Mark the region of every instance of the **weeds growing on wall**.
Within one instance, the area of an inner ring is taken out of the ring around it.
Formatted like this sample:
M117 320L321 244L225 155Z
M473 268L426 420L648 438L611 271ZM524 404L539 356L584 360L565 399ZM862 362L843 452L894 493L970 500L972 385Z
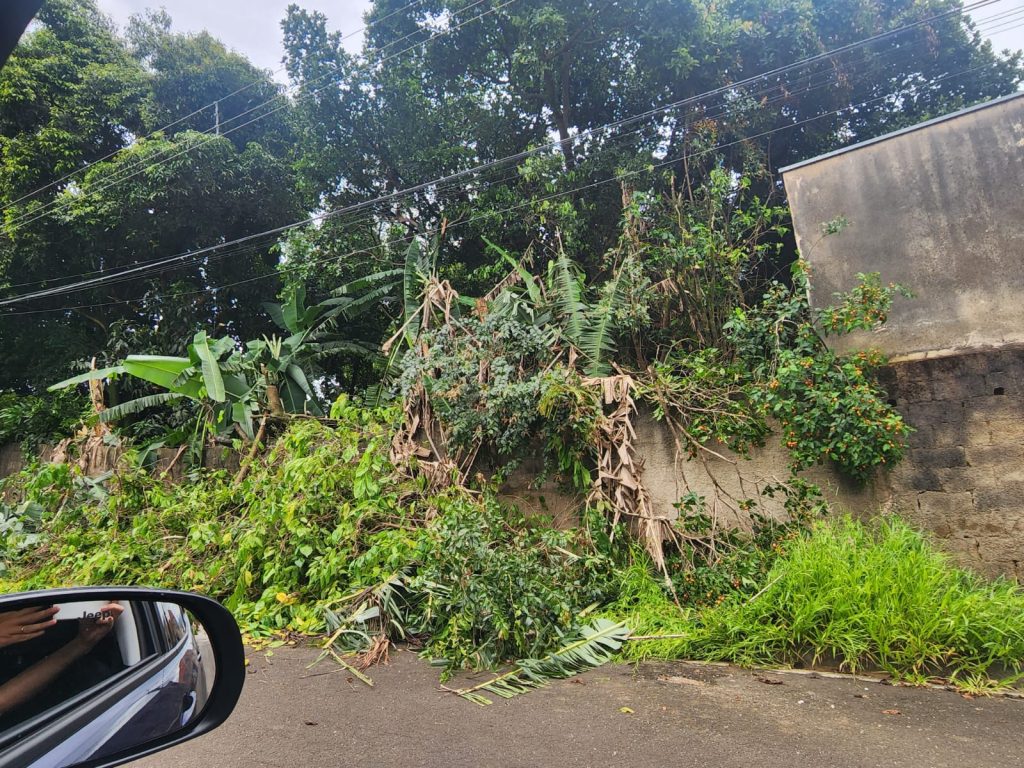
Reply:
M867 274L829 309L809 306L804 265L796 264L791 283L758 279L759 269L777 250L783 212L749 196L749 182L716 171L704 187L659 199L625 190L620 243L604 257L602 275L585 276L556 236L552 252L518 257L492 246L511 271L484 298L463 298L438 272L438 244L409 246L401 281L392 269L363 296L344 293L332 307L362 307L400 288L403 317L383 351L390 356L394 405L368 408L342 396L326 420L249 399L246 465L236 476L199 470L178 487L142 469L144 451L128 455L109 477L89 480L68 466L31 470L5 483L0 533L5 588L127 582L194 589L224 600L252 638L285 638L291 633L328 635L327 653L359 652L366 664L386 656L390 642L409 641L450 671L517 662L508 674L459 693L482 704L481 689L502 697L531 689L548 677L600 663L611 655L718 658L753 664L836 659L851 669L873 664L909 680L949 670L962 685L1020 663L1019 629L1011 615L1023 598L1008 584L986 585L950 568L913 533L895 522L872 534L854 524L812 526L825 510L820 494L797 474L814 463L831 462L858 481L899 460L908 429L883 396L872 374L881 359L869 353L844 358L831 352L821 336L873 328L883 321L899 288ZM788 514L782 521L762 517L759 498L682 496L678 521L657 513L644 479L634 420L642 406L669 425L679 460L703 460L727 446L741 455L780 432L794 474L759 492L780 497ZM537 481L554 476L583 499L576 529L560 530L497 501L497 487L524 456L543 460ZM283 379L269 378L268 342L249 344L254 380L269 394ZM215 360L236 353L228 338L208 350ZM748 527L733 531L721 524L721 507ZM298 317L302 299L295 296L281 320ZM200 369L184 358L177 364L198 377Z
M222 472L198 472L188 484L172 485L127 463L104 481L87 481L67 465L51 465L8 480L5 488L24 497L23 507L6 509L21 527L0 539L6 571L0 572L6 590L76 584L126 583L198 590L224 601L251 636L260 637L282 632L319 633L345 626L352 634L419 641L432 658L441 658L448 667L490 667L509 659L528 658L557 646L576 629L582 614L614 596L613 560L607 539L602 546L586 529L559 532L499 505L492 495L452 489L432 495L393 467L388 455L396 417L395 411L363 409L342 400L333 407L334 427L310 420L292 426L240 482ZM348 621L368 600L378 608L373 620ZM379 600L384 587L392 590L394 600Z
M343 400L334 406L332 427L312 420L294 424L241 480L219 472L199 472L189 484L171 485L126 463L108 478L87 480L69 465L46 465L5 481L3 490L23 500L3 508L0 584L5 591L70 584L128 583L199 590L226 602L252 638L285 638L291 633L332 635L332 649L362 651L365 658L380 658L392 641L409 641L448 668L487 668L520 659L519 672L485 690L508 696L540 683L528 670L579 669L586 659L602 661L613 647L631 659L658 657L726 660L749 665L836 663L853 670L876 667L909 682L945 676L966 689L983 690L1013 681L1024 659L1024 593L1007 582L989 583L953 567L915 532L895 519L871 528L849 521L813 523L820 501L806 488L788 488L791 522L758 521L751 534L719 534L717 551L709 550L698 510L687 517L694 538L665 560L671 586L655 573L647 553L597 515L586 516L576 530L555 530L498 503L491 493L452 488L438 493L396 469L388 456L397 410L361 408ZM635 639L625 640L615 627L624 622Z

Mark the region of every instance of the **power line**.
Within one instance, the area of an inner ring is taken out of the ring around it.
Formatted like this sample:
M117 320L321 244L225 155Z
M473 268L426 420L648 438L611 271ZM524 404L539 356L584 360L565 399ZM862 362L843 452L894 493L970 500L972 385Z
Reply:
M610 177L530 200L498 210L472 216L462 221L446 224L447 230L466 225L481 219L510 213L541 203L611 183L620 183L624 180L680 162L687 157L695 158L718 152L733 146L759 139L787 130L792 130L819 120L862 109L867 106L899 95L899 92L885 94L858 103L820 114L789 124L719 144L691 155L678 155L640 169L616 174ZM317 264L338 260L364 252L367 249L358 249L345 254L329 256L291 267L285 267L272 272L216 286L208 286L201 289L165 294L157 294L130 299L45 309L3 313L0 316L19 316L58 312L65 312L131 303L148 298L173 298L214 292L308 268ZM394 244L408 242L419 236L437 233L441 228L437 227L421 233L416 233L390 241ZM977 66L935 79L939 82L959 77L984 68L985 64ZM914 88L908 88L904 92L912 92Z
M206 139L154 162L130 167L105 179L101 186L83 191L83 195L97 194L138 175L205 146L218 138L242 129L289 107L293 103L285 100L279 106L226 130L222 130L219 135L210 135L210 131L200 132ZM7 224L7 231L15 231L53 213L63 211L72 205L71 201L64 202L55 198L38 208L30 209ZM425 40L383 58L376 64L381 65L432 41L452 33L471 23L500 10L516 0L506 0L499 5L454 26L435 33ZM228 120L225 124L232 122L276 101L285 99L285 95L278 95ZM299 103L316 95L332 84L327 84L300 97L295 103ZM317 82L340 70L336 68L310 82ZM485 0L476 0L463 10L480 5ZM411 34L400 39L407 39Z
M150 138L194 117L213 107L217 109L220 102L227 100L265 82L265 79L257 79L200 107L193 111L134 140L133 143ZM0 213L17 204L86 171L93 166L108 160L129 147L121 147L93 161L87 162L82 166L47 184L31 191L0 207ZM363 26L339 38L339 42L343 42L380 24L396 15L424 2L427 0L414 0L406 5L369 24ZM271 72L272 76L284 71L287 67L283 66ZM235 116L226 122L229 123L239 116ZM249 110L241 115L253 111Z
M0 307L23 301L75 292L110 282L120 282L126 277L159 269L167 265L179 266L182 261L233 245L284 232L299 226L345 214L357 212L419 192L431 190L499 165L520 160L559 147L562 142L558 139L536 148L511 155L464 170L336 210L314 215L300 221L234 240L184 252L164 259L141 263L110 275L54 287L13 297L0 301ZM739 88L774 78L794 69L830 59L838 54L842 54L952 15L948 11L841 47L743 80L636 115L583 131L572 138L576 141L680 107L694 104L709 97L734 93ZM979 7L990 4L997 0L985 0L970 7ZM481 18L475 17L465 23Z
M140 277L152 277L170 271L192 266L207 268L213 260L222 260L232 256L254 253L264 250L267 244L247 244L231 250L222 250L222 246L216 246L216 252L206 260L198 259L186 262L179 262L148 268ZM793 91L777 96L760 104L760 108L779 101L785 101L797 93L805 93L830 85L830 79L815 86L809 86L801 92ZM518 169L513 169L512 173L493 180L489 180L478 188L471 190L475 194L481 194L491 187L505 182L518 175ZM119 273L102 282L104 286L116 285L139 278L134 275L126 275ZM704 112L701 117L713 119L741 108L737 107L730 109L726 106L718 112ZM373 219L375 215L371 212L358 218L344 222L350 227ZM616 142L644 129L640 128L614 137ZM452 184L451 188L465 191L465 186ZM442 187L434 191L439 194Z
M697 99L728 92L733 89L764 79L778 76L795 67L827 59L864 45L879 41L960 13L961 9L951 9L946 11L832 50L814 55L796 63L779 67L759 75L724 86L691 99ZM212 139L182 150L171 156L121 177L109 178L106 184L95 190L90 190L89 195L101 192L119 183L201 147ZM47 215L55 208L62 210L71 205L70 201L61 205L59 201L54 200L41 208L28 212L8 225L8 230L19 228ZM464 26L504 7L515 0L508 0L500 5L440 33L436 33L427 40L384 58L378 64L382 64L440 36L449 34ZM283 105L224 132L226 134L245 127L287 107ZM630 118L636 120L644 119L687 102L683 100ZM962 11L972 11L992 4L1000 0L980 0L964 7ZM298 101L312 97L321 91L321 87L302 97ZM477 0L470 8L483 1ZM320 80L327 75L321 75Z
M830 85L838 79L839 74L831 70L824 73L814 73L804 77L809 81L806 87L798 89L794 88L792 82L783 88L781 84L776 84L750 94L745 94L748 99L756 100L761 96L765 96L772 91L782 88L783 92L771 98L758 102L758 108L763 109L771 104L789 100ZM221 260L229 256L262 250L264 245L256 245L225 251L221 250L207 259L159 266L146 270L145 276L151 276L190 266L208 266L214 259ZM514 168L511 172L495 179L489 179L478 188L468 190L464 184L453 182L447 185L439 185L431 189L431 194L441 197L443 192L451 190L481 194L491 187L501 184L519 175L519 168ZM699 114L702 119L715 119L733 112L746 112L746 106L727 103L719 107L717 111L703 111ZM372 211L357 218L345 221L347 226L354 226L374 219L375 215ZM627 132L615 135L612 140L615 144L645 129L642 126ZM114 275L103 284L112 285L135 279L132 275L121 277ZM813 83L815 77L819 78L823 74L827 76L818 84ZM332 218L341 211L331 211Z

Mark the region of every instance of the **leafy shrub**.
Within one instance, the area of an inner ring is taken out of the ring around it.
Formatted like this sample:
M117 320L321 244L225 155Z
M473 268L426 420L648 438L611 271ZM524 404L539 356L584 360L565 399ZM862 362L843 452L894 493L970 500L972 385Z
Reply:
M541 369L549 352L549 342L542 328L511 316L493 313L481 320L474 317L461 318L457 326L449 324L435 330L422 332L418 340L426 355L414 351L406 354L402 362L402 390L405 395L417 382L426 388L434 410L450 431L449 441L452 449L469 449L479 441L484 441L507 459L520 448L536 425L542 384Z
M0 392L0 445L11 443L20 443L30 451L47 442L55 442L72 435L90 413L88 399L77 392L63 392L44 396L20 395L10 392Z
M559 645L576 627L581 613L605 602L614 589L613 563L600 553L576 554L592 549L579 532L567 532L531 526L517 510L500 506L490 498L480 502L464 499L451 505L429 529L416 576L411 582L411 590L419 596L417 623L429 638L425 649L430 655L445 659L449 667L491 667L505 660L536 657Z
M294 423L240 482L221 472L196 472L189 484L169 485L127 463L105 481L89 481L64 464L28 471L10 484L37 515L20 529L0 527L0 551L11 564L0 580L6 590L77 584L127 583L198 590L224 601L250 635L261 637L284 631L316 633L338 626L329 619L353 608L353 595L391 583L401 589L402 602L386 619L403 635L423 636L428 654L444 658L449 666L488 666L541 653L557 645L575 628L578 616L590 604L602 602L613 584L611 560L598 554L586 533L555 531L498 504L492 497L458 489L427 495L418 482L396 472L389 458L395 411L358 408L342 398L332 410L335 427L311 420ZM25 538L45 529L46 537Z
M866 352L844 357L830 351L819 334L818 326L835 335L870 329L884 321L895 293L904 292L898 285L881 286L878 275L858 275L861 284L846 295L839 295L837 305L816 311L809 308L807 277L803 263L795 264L793 288L774 283L757 306L746 310L736 309L726 328L731 342L750 371L751 385L746 388L747 398L761 417L776 419L781 425L784 445L789 449L794 472L830 460L854 480L865 481L878 466L892 466L902 458L905 438L911 430L887 402L873 374L885 361L881 355Z

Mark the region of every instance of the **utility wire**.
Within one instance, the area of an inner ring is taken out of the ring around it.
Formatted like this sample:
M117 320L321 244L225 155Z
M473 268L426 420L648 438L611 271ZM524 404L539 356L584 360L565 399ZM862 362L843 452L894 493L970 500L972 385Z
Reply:
M641 169L617 174L610 177L527 201L495 211L475 215L461 221L446 224L446 231L485 218L512 213L527 207L611 183L617 183L680 162L686 158L698 158L747 142L764 138L779 132L798 128L816 121L850 112L855 112L871 104L899 96L900 92L894 92L813 116L796 122L719 144L696 153L677 155ZM130 299L37 310L1 313L0 316L20 316L56 312L65 312L133 303L146 299L173 298L210 293L301 270L323 263L339 260L364 252L368 249L358 249L345 254L328 256L291 267L286 266L268 273L216 286L210 286L190 291L149 295ZM427 229L424 233L415 233L393 240L392 245L408 242L418 237L439 232L441 227ZM939 82L959 77L984 68L985 64L977 66L938 78L934 82ZM908 94L914 92L912 87L902 91Z
M144 277L152 277L167 272L189 267L198 266L208 269L211 263L233 256L249 254L265 250L268 243L255 243L213 253L208 258L154 267L146 271ZM763 109L773 104L789 100L837 83L839 74L830 70L823 73L814 73L804 78L809 81L806 87L795 88L793 83L788 84L781 94L758 101L757 109ZM439 198L449 191L456 191L480 196L489 189L519 176L519 168L515 168L497 179L488 179L477 188L467 188L465 184L455 183L432 190L432 194ZM702 111L699 116L703 119L716 119L734 112L747 112L746 106L726 103L713 110ZM377 215L372 211L357 218L345 221L345 226L353 226L374 221ZM113 276L103 284L107 286L140 279L134 275ZM745 96L755 100L783 86L777 84ZM616 144L645 129L640 127L613 137L612 142ZM822 81L817 83L812 82L816 77Z
M84 196L97 194L138 175L198 149L221 137L242 129L289 107L313 97L335 83L331 82L303 95L294 102L288 101L286 95L279 94L222 123L220 133L212 135L209 130L200 133L208 138L151 163L141 163L119 171L104 179L100 186L81 191ZM7 224L7 231L15 231L39 219L64 210L71 206L72 202L54 198L41 206L26 211ZM456 25L435 33L428 38L381 59L377 64L381 65L432 41L452 33L471 23L500 10L516 0L506 0L499 5ZM225 130L223 126L277 101L283 101L280 105L245 122ZM338 72L340 68L335 68L308 83L303 84L303 88ZM463 11L479 5L485 0L476 0ZM399 40L410 37L412 32Z
M759 80L778 76L795 67L827 59L850 50L897 35L912 29L967 11L977 10L1000 0L979 0L961 9L952 9L829 51L817 54L790 65L786 65L691 98L697 99L720 93L726 93L733 89ZM49 214L55 208L62 210L70 206L70 202L63 203L56 199L40 208L27 212L8 224L8 231L15 230ZM199 148L217 137L212 137L206 141L180 151L169 157L124 176L108 179L106 184L87 193L94 194L103 191L138 174ZM382 64L440 36L446 35L488 14L499 10L515 0L508 1L443 32L436 33L426 40L382 59L378 64ZM240 129L287 107L286 103L279 107L223 132L224 135ZM636 116L630 119L640 120L682 104L689 100L683 100ZM327 86L323 86L301 97L297 103L314 96ZM471 7L479 4L482 0L477 0ZM556 146L562 142L553 142Z
M812 57L805 61L813 61L820 58L832 56L839 52L850 49L869 41L873 41L894 35L902 31L926 24L937 19L953 14L956 11L948 11L927 19L923 19L908 25L881 34L868 39L869 40L851 44L842 48L836 49L836 51L820 54L816 57ZM126 180L131 177L150 168L155 167L162 163L170 160L187 153L195 149L198 149L200 145L191 147L179 152L175 155L164 160L146 167L126 176L109 180L107 184L94 192L101 192L119 182ZM19 219L12 223L15 228L21 223L27 224L48 214L48 212L45 205L43 210L36 209L35 211L29 212L36 214L27 221L23 222ZM987 5L998 0L986 0L983 2L978 2L966 7L965 10L973 9ZM224 133L229 133L233 130L244 127L249 124L265 117L277 110L272 111L260 116L240 126L239 126ZM499 9L503 6L499 6L499 8L494 9L464 22L464 24L472 22L486 14ZM323 89L318 89L302 98L307 98L312 96ZM764 75L758 76L759 78L772 76L773 73L765 73ZM57 201L55 200L48 205L52 207L57 205ZM450 29L440 34L448 34L455 29ZM417 46L420 44L416 44L418 45L394 55L399 55ZM64 207L70 206L72 203L65 203ZM775 72L779 72L787 68L781 68ZM646 116L642 115L634 119L639 119ZM388 59L393 57L388 57L382 61L382 63ZM735 87L740 84L736 84L728 87ZM478 0L474 5L478 4L481 0ZM429 39L440 35L436 34ZM674 105L668 105L669 109ZM499 163L503 161L495 161ZM474 169L470 169L471 173ZM89 193L93 193L91 189ZM327 75L322 75L321 78L325 76ZM410 35L406 35L408 38ZM545 148L541 148L542 151Z
M555 140L545 145L482 164L472 168L339 209L314 215L303 220L252 235L186 252L160 260L142 263L111 275L59 286L2 300L0 306L5 306L22 301L84 290L95 285L158 268L233 245L276 234L317 221L367 209L412 194L447 184L498 165L523 159L560 146L562 140ZM749 78L630 117L581 132L573 137L574 142L623 125L642 120L678 107L693 104L708 97L734 93L738 88L764 81L799 67L829 59L839 54L854 50L953 14L948 11L841 47ZM987 5L997 0L986 0L971 7Z
M257 79L228 93L214 101L204 105L189 113L140 137L134 139L133 143L150 138L194 117L219 104L256 86L268 82L264 79ZM133 145L116 149L95 160L86 163L82 166L47 184L31 191L0 207L0 213L17 204L86 171L93 166L108 160ZM339 42L343 42L380 24L398 14L410 9L415 6L423 4L427 0L414 0L410 3L339 38ZM283 66L271 72L271 76L281 73L288 67ZM239 116L234 116L223 124L229 123Z

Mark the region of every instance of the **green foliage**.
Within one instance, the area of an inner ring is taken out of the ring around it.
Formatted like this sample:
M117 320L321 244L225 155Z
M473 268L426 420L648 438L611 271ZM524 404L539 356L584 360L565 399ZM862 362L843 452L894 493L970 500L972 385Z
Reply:
M395 480L387 457L393 413L364 411L342 403L332 410L339 426L332 429L311 421L291 426L265 460L259 461L239 484L221 472L199 472L190 483L171 486L131 465L131 456L114 475L97 484L86 480L68 466L25 474L17 483L25 500L36 502L45 510L41 524L49 534L38 546L21 554L10 578L23 580L19 588L44 585L131 583L194 589L224 600L250 633L262 634L281 629L316 631L325 628L323 607L347 595L351 586L360 586L359 574L375 579L385 559L373 537L381 532L393 548L392 526L425 515L418 503L405 500L416 488ZM356 559L370 550L361 572L348 573Z
M311 633L363 626L372 614L393 638L422 635L428 655L444 659L447 667L493 666L508 660L544 655L575 633L580 613L614 593L614 563L605 544L600 550L587 531L556 531L498 504L493 498L457 490L426 496L418 483L398 474L388 458L397 412L359 408L342 398L332 408L333 427L312 420L292 425L239 483L221 472L198 471L187 484L169 485L126 462L111 476L90 482L69 465L53 465L27 471L4 483L4 490L23 498L22 507L3 509L1 560L7 563L2 586L8 591L69 584L133 583L198 590L225 602L249 634L260 637L283 631Z
M553 470L578 492L588 492L592 487L593 447L596 441L597 421L603 414L603 408L598 394L593 387L586 387L579 375L563 367L558 366L543 377L542 393L536 408L543 419L542 433L544 441L545 473Z
M10 296L53 285L71 277L88 277L269 229L301 216L289 159L288 102L227 137L213 135L214 115L209 103L218 98L222 123L280 92L270 78L208 36L171 33L165 13L132 23L128 41L91 0L47 0L0 75L0 284ZM21 307L33 314L6 314L0 321L7 356L0 377L0 387L22 390L46 386L78 362L106 350L114 360L124 355L113 347L127 335L136 354L182 354L178 344L203 327L217 327L221 333L249 339L269 329L254 307L275 291L272 281L250 279L275 271L272 241L225 257L215 253L201 260L185 260L158 275L120 281L115 289L96 287L67 296L56 296ZM207 286L242 282L211 299ZM174 121L165 131L142 139L147 133Z
M543 381L540 370L549 352L549 339L545 330L507 314L491 313L483 318L465 317L457 325L447 324L435 330L424 331L418 338L419 347L407 353L401 362L401 391L406 394L418 382L426 388L435 412L450 431L450 444L457 449L467 449L484 440L506 459L516 452L535 428L539 417L538 407Z
M746 665L834 662L853 671L878 668L903 681L922 682L932 677L948 677L956 685L974 686L979 679L1005 686L1020 678L1024 660L1024 597L1019 586L1001 579L991 583L954 567L917 532L897 519L888 517L868 526L847 519L818 523L810 534L789 542L754 599L740 595L715 608L684 617L677 612L671 621L646 621L656 597L648 591L644 599L621 602L636 635L680 634L684 637L631 644L627 651L632 658L663 657L726 660ZM629 609L643 604L645 613Z
M561 644L575 630L581 611L604 602L614 589L609 560L605 556L576 554L589 548L578 533L556 531L542 527L535 529L515 509L501 508L493 501L452 504L436 524L428 528L423 562L409 588L424 597L416 621L429 637L424 651L432 657L444 659L447 669L493 667L505 660L535 657Z
M210 423L221 434L235 428L247 439L254 439L254 415L265 411L279 416L285 413L322 413L314 392L299 363L323 345L306 342L312 332L324 322L323 315L339 309L331 305L318 305L304 310L300 318L297 313L301 296L294 293L292 299L283 307L271 305L286 325L294 326L297 332L283 339L276 337L246 342L246 350L240 351L232 338L209 339L204 331L197 332L187 348L188 357L130 355L117 365L80 374L51 386L51 391L59 391L90 380L116 379L120 375L129 375L168 391L144 396L116 405L100 413L100 421L112 422L182 398L188 398L201 405Z
M555 651L542 658L519 660L514 669L482 684L456 691L459 696L475 703L485 706L493 703L477 691L487 691L506 699L511 698L544 686L552 679L563 679L599 666L612 659L628 637L629 631L624 622L614 623L605 619L598 619L591 624L580 628L580 635Z
M748 533L733 529L715 530L705 509L703 500L689 494L680 505L682 525L686 537L680 550L667 555L667 570L671 578L674 596L682 606L701 608L717 605L734 596L753 595L762 587L768 574L787 543L799 536L809 521L801 517L784 524L752 513L752 530Z
M0 445L20 443L29 450L33 450L43 443L56 442L70 436L89 415L90 409L88 399L79 393L68 391L45 396L29 395L20 395L10 392L0 392Z
M790 289L778 283L771 285L760 304L747 310L737 308L726 327L729 339L750 371L753 383L748 389L749 399L760 415L778 420L795 471L829 459L850 476L864 482L876 467L895 464L903 456L903 440L911 430L888 403L871 372L885 361L879 354L864 352L845 357L830 351L816 328L839 334L873 328L884 321L898 286L883 287L877 275L859 276L863 282L848 295L839 297L839 305L815 311L808 306L806 274L800 261L794 266L794 285Z

